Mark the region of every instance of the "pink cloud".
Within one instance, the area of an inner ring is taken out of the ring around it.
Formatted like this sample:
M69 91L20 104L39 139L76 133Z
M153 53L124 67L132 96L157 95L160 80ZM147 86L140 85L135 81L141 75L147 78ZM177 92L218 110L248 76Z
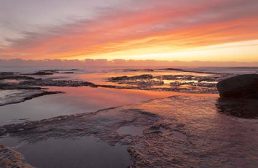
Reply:
M174 43L183 47L192 46L200 46L224 43L227 42L258 39L258 11L257 13L258 2L254 0L247 1L241 0L237 0L191 1L176 1L167 0L161 1L151 0L138 2L131 6L123 6L107 9L93 20L82 20L75 23L66 25L62 27L58 26L48 30L44 33L27 33L24 39L13 41L11 47L0 50L3 56L38 59L55 58L67 58L83 54L89 57L93 54L101 54L116 51L121 51L133 48L141 48Z

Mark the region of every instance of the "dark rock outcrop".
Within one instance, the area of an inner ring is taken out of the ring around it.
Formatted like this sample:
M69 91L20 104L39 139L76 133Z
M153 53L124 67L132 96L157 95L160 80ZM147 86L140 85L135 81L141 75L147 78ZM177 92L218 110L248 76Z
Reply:
M217 84L217 88L219 92L221 98L258 98L258 74L246 74L244 75L240 75L229 78L221 81Z

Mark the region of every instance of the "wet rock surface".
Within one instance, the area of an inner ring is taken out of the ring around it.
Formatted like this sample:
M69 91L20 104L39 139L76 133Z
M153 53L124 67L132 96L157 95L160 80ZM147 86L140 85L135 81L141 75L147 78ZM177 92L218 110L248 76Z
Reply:
M64 87L68 86L72 87L87 86L96 87L96 85L90 82L83 81L67 80L63 80L47 79L35 79L33 80L28 80L20 83L20 85L31 86L55 86Z
M193 70L188 69L174 68L164 68L159 70L163 70L175 71L188 72L192 72L197 73L195 72L200 73L201 73L208 74L206 73L213 74L219 74L221 73L212 72L208 72Z
M257 106L257 101L253 99L242 101L242 105L228 99L224 100L220 99L215 95L194 95L190 94L186 96L174 96L162 99L156 99L137 104L111 108L97 111L92 113L86 113L56 117L37 121L31 121L18 124L14 124L4 125L0 127L0 136L9 137L15 139L21 143L25 142L31 145L51 139L55 139L55 141L78 137L93 136L107 143L112 146L117 144L126 146L131 157L131 167L149 168L150 167L158 168L163 167L191 167L195 168L204 167L211 167L218 168L222 167L233 168L237 167L256 168L258 165L257 157L258 159L258 124L257 119L244 119L236 117L253 118L257 118L256 113L253 113ZM11 99L20 94L22 98L28 98L33 91L40 95L42 91L47 91L41 87L48 86L69 86L76 87L80 86L101 87L107 87L123 89L163 90L183 92L206 93L216 93L216 84L220 79L225 77L225 74L216 74L200 76L190 75L156 75L146 74L131 76L123 76L113 77L108 80L119 85L96 85L90 82L70 80L63 80L47 77L52 74L44 75L49 72L44 71L37 75L22 75L18 73L1 73L0 78L0 86L2 90L8 92L13 91L13 97L11 93L3 94L3 100L9 100L5 98L10 95ZM2 155L1 150L7 148L0 145L0 166L5 168L19 163L18 167L22 165L27 165L22 159L21 155L13 151ZM135 129L140 130L138 134L132 134L130 129ZM19 155L18 159L10 157L13 152ZM250 110L247 116L243 116L241 111L245 111ZM227 116L223 114L230 114L238 117ZM37 76L43 76L47 78L41 78ZM20 88L24 89L22 92Z
M55 70L41 70L43 71L34 72L36 73L28 74L29 75L54 75L52 74L59 72Z
M130 80L145 79L153 79L153 76L149 74L142 74L144 75L134 76L130 76L132 77L126 76L116 77L112 77L108 80L113 81L117 81L126 80Z
M55 74L60 74L73 73L78 70L73 69L71 70L44 70L40 71L30 74L24 74L9 72L2 72L0 75L0 89L5 90L15 90L19 89L34 90L42 90L42 87L58 86L59 87L78 87L82 86L97 87L101 87L121 89L133 89L150 90L173 91L180 92L203 93L217 93L216 84L219 79L225 76L225 74L217 74L196 76L190 75L158 75L144 74L133 76L120 76L107 78L112 84L95 84L91 82L79 80L63 79L59 79L51 76ZM155 70L145 70L142 72L155 72Z
M66 86L74 87L83 86L90 86L95 87L95 85L93 83L85 81L71 80L60 80L53 78L42 78L32 77L32 75L40 75L38 76L44 75L48 76L58 72L54 71L56 70L49 70L45 71L40 71L33 74L22 75L18 73L4 73L0 74L0 89L40 89L39 85L40 86L61 86L59 87ZM17 82L9 82L10 79L15 80L17 80Z
M228 75L229 74L213 74L201 76L187 75L162 75L154 76L150 74L142 74L144 75L130 76L124 76L112 77L107 80L109 81L120 85L116 86L117 87L125 88L149 90L155 90L174 91L178 92L199 93L217 93L217 89L216 86L218 81Z
M39 71L35 73L31 74L23 74L12 72L1 72L0 75L0 106L11 104L18 103L38 97L46 95L63 93L64 92L56 91L46 91L48 90L42 87L56 86L63 87L69 86L70 87L88 86L92 87L96 87L96 85L90 82L85 81L67 80L60 80L53 78L44 78L32 77L33 75L40 76L47 76L52 75L55 73L59 73L59 71L55 70L45 70L43 71ZM60 71L63 73L72 72L76 70L70 70L72 71L66 70L68 71Z
M32 168L32 166L28 164L24 161L23 157L19 152L15 151L14 150L4 146L0 144L0 167L3 168Z
M240 98L242 99L232 98L219 98L216 104L218 108L221 113L238 117L242 118L257 119L258 117L258 100L256 99L248 99Z
M33 122L28 122L21 124L6 125L1 127L1 135L8 135L32 143L50 138L60 139L64 138L89 135L97 137L106 142L112 145L119 143L120 144L129 145L128 150L132 158L131 167L197 167L225 167L232 168L239 167L256 168L258 165L257 157L258 157L257 141L258 137L257 133L258 129L258 125L257 120L247 120L229 117L225 115L218 113L220 109L215 105L217 101L217 97L198 96L174 96L169 98L157 99L139 104L101 110L94 113L86 114L80 114L68 116L64 116ZM119 129L127 126L144 127L142 135L134 135L119 134ZM230 106L225 108L231 108Z
M26 89L22 89L20 90L8 90L0 91L0 106L4 106L5 105L18 103L38 97L46 95L57 94L62 93L64 92L56 91L51 91L35 89L31 90Z
M220 96L224 98L258 98L258 74L247 74L243 75L240 75L229 78L226 79L219 82L217 86Z
M68 70L62 69L57 70L59 69L54 69L52 70L41 70L33 73L25 74L24 75L40 76L44 76L53 75L57 73L66 74L72 74L80 70L78 69L66 69Z
M34 78L29 76L23 75L19 74L21 73L9 72L0 72L0 80L12 79L17 80L27 80L34 79Z

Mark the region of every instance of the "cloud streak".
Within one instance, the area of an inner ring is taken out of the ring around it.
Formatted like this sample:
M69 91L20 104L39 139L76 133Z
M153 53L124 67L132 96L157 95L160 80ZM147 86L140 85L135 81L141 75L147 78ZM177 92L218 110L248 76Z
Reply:
M27 31L22 33L22 38L6 40L10 46L0 48L0 57L35 59L54 59L59 58L66 59L81 58L117 58L111 54L118 52L121 54L120 58L130 58L129 51L133 51L134 55L138 52L145 55L162 52L171 53L188 49L235 42L258 40L258 1L254 0L221 0L205 1L201 0L193 1L166 0L162 1L148 0L137 1L130 1L103 8L98 8L94 17L90 18L75 20L68 24L52 25L41 31ZM146 59L144 56L139 59Z

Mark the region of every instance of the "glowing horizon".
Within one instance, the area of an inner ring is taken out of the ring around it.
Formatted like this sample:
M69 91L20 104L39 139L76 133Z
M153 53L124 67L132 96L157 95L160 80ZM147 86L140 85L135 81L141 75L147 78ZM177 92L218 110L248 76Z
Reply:
M258 61L258 1L254 0L217 0L209 1L197 0L193 1L165 0L161 1L149 0L144 0L137 2L130 0L110 0L108 4L103 0L90 1L64 2L60 0L48 1L49 3L38 1L26 0L25 5L19 2L13 7L11 2L7 0L0 1L0 21L1 25L0 44L0 59L10 59L14 58L38 60L43 59L77 59L81 60L89 58L96 59L106 59L110 60L115 59L158 60L201 61L228 61L251 62ZM23 17L19 15L19 11L26 11ZM46 9L50 10L48 14L43 15Z

